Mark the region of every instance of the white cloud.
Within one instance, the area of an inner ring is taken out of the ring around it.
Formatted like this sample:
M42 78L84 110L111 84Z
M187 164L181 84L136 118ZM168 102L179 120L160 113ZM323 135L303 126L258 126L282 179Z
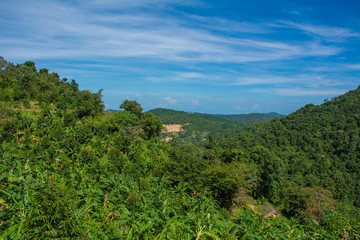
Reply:
M122 1L114 0L91 0L86 2L87 3L82 6L89 6L89 5L93 8L97 9L99 8L112 9L110 10L117 9L123 9L140 8L138 7L145 8L151 8L155 7L162 8L166 7L168 5L174 5L191 6L201 6L202 2L201 1L193 0L159 0L155 1L151 0L120 0Z
M192 99L191 101L193 106L199 106L199 100Z
M355 32L350 29L339 27L328 26L299 23L294 22L290 21L280 21L279 24L276 24L272 26L282 27L286 27L295 28L303 31L307 33L322 37L324 39L330 41L343 41L347 38L352 37L356 37L360 36L359 33Z
M251 110L256 110L260 108L260 105L258 104L254 104L251 108L253 109Z
M352 64L330 64L327 66L323 66L311 67L307 68L307 70L315 72L335 72L352 71L356 71L360 70L360 65L359 63L356 63Z
M348 91L347 90L341 89L315 89L295 88L270 88L266 89L252 89L251 91L255 93L264 93L273 95L288 96L309 96L334 95L339 95L343 94Z
M288 13L294 15L298 15L298 16L302 14L298 11L294 10L288 10L284 9L283 12Z
M177 104L178 101L175 99L168 97L162 97L162 99L166 101L168 104L173 105Z
M258 24L252 23L245 21L240 22L227 19L218 17L201 16L190 14L185 14L185 17L190 19L189 24L193 26L196 25L202 28L221 31L230 32L253 33L261 34L262 33L270 33L273 31L269 27L263 24Z
M275 85L273 84L280 85L278 84L285 85L295 85L299 84L304 85L309 87L330 86L342 86L345 84L343 81L335 80L330 78L325 75L317 74L299 74L290 76L272 75L263 75L252 77L239 77L236 81L231 84L236 85L242 86L251 85Z
M356 70L360 70L360 63L358 64L351 64L345 66L349 69Z
M208 83L213 84L221 82L224 82L224 80L233 78L233 76L229 74L219 73L214 75L214 74L198 72L192 71L194 72L182 71L171 71L162 70L162 71L157 73L157 75L155 74L151 76L146 77L146 80L156 83L174 82L185 83Z
M186 18L171 16L163 13L137 10L121 11L110 13L105 10L118 2L113 1L97 2L99 9L85 8L80 4L69 5L63 2L54 2L41 2L36 4L25 2L14 7L20 14L8 23L12 31L0 30L0 49L3 55L19 58L30 56L34 58L138 58L187 63L194 62L227 63L225 62L239 63L290 59L314 56L328 56L337 54L343 50L335 46L326 46L316 42L288 42L272 40L255 40L251 37L245 37L240 35L228 36L228 25L234 26L234 31L257 33L263 35L267 32L263 25L243 22L235 23L225 19L199 17L198 24L208 26L203 28L196 27L195 16ZM133 7L147 5L153 3L147 1L126 1L118 6ZM170 5L170 1L162 1L161 5L166 8ZM301 27L288 22L286 26ZM8 10L13 14L15 14L15 10ZM346 31L337 31L346 35ZM212 29L219 29L213 33Z
M345 92L333 88L353 85L358 79L346 77L344 71L360 71L360 63L342 64L325 65L333 60L325 57L339 55L346 50L346 45L338 43L353 37L358 37L359 33L347 28L281 21L276 24L269 24L263 19L259 22L237 21L224 18L199 16L178 11L177 5L201 5L201 1L165 0L161 1L141 0L133 1L97 0L89 2L49 1L41 0L36 2L15 0L2 2L3 10L0 19L0 54L6 58L35 60L40 59L56 59L56 63L66 59L69 65L57 67L57 71L70 79L74 76L77 80L81 77L89 84L91 78L106 79L123 84L112 84L120 89L128 88L127 82L157 85L170 82L174 86L196 83L219 86L219 92L230 88L245 92L250 88L257 92L287 96L333 95ZM165 106L179 106L186 103L190 106L206 105L207 101L202 98L206 93L194 86L193 95L186 97L167 92L161 92L161 88L154 99ZM128 92L120 91L116 88L104 87L107 94L133 97L138 95L129 88ZM297 39L292 40L286 36L288 30L312 36L306 40ZM342 71L344 76L328 74L332 71ZM296 16L298 12L288 12ZM324 66L318 65L324 61ZM248 110L253 105L249 103ZM161 97L165 95L172 97Z

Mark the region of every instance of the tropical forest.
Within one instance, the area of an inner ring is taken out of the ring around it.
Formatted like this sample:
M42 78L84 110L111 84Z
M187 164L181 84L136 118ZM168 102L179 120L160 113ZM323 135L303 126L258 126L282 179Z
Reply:
M82 89L75 80L61 79L58 73L50 73L47 68L38 69L33 61L15 64L0 57L0 239L142 239L146 240L189 239L360 239L360 87L317 105L309 104L286 116L274 113L242 115L216 115L181 112L168 109L156 109L146 112L135 99L123 99L118 109L105 110L101 88L96 92ZM168 124L179 124L182 130L168 133L165 129Z

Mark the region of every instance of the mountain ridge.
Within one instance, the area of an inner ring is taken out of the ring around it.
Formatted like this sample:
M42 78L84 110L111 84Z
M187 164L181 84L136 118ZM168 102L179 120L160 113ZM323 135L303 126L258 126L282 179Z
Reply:
M147 111L159 117L164 125L173 124L178 124L182 125L182 130L175 133L162 134L166 139L175 138L183 142L204 142L210 135L214 137L220 137L225 135L244 131L253 125L276 118L281 117L281 115L260 114L262 113L254 114L236 114L232 115L216 114L210 114L187 112L163 108L158 108Z
M281 117L285 115L274 113L259 113L237 114L216 114L204 113L192 112L180 111L171 109L163 108L156 108L148 111L151 112L160 117L164 123L183 123L183 118L189 119L195 116L203 118L217 121L222 120L222 121L226 120L231 122L242 123L270 120L277 117Z

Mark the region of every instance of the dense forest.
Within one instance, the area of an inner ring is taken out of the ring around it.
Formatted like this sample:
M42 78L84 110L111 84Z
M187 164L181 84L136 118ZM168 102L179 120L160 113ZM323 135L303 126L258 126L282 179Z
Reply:
M168 109L162 108L159 108L148 111L156 115L160 117L160 118L164 124L185 123L195 122L201 119L205 119L214 121L230 123L229 122L241 123L260 122L282 117L283 115L275 113L262 113L240 114L206 114L202 113L190 112L179 111Z
M176 133L163 133L162 136L169 137L180 142L190 142L197 143L206 141L210 135L216 138L225 136L234 133L238 133L246 130L262 122L283 116L275 113L273 113L234 114L232 115L214 114L190 113L181 111L177 111L169 109L159 108L148 111L159 117L164 124L181 124L183 131Z
M320 106L308 105L288 116L257 124L244 131L214 138L212 134L202 143L180 143L176 140L165 142L159 135L162 129L160 118L150 112L144 112L138 102L126 100L119 106L123 111L105 113L100 91L96 93L80 89L75 80L60 79L58 74L50 72L46 69L37 70L33 61L15 65L0 57L0 239L7 239L189 239L359 239L360 172L360 88L326 102Z

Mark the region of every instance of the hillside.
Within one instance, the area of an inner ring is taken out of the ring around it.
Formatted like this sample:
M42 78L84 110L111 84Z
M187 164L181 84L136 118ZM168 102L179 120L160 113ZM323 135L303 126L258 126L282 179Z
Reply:
M276 168L277 176L264 176L263 181L267 181L268 186L258 190L276 202L290 192L294 198L296 193L292 192L294 188L305 187L313 188L318 187L328 190L334 198L357 207L360 207L360 133L360 88L359 88L317 106L310 104L287 116L241 134L235 134L219 140L219 144L226 149L236 148L246 153L242 158L248 158L260 163L264 161L264 154L272 164L270 168Z
M267 121L271 120L275 118L280 118L285 116L277 113L251 113L249 114L241 114L221 115L216 115L214 116L220 117L233 122L240 123L247 123L260 122Z
M0 239L246 239L357 239L360 232L359 209L359 88L320 106L309 105L288 116L254 126L246 131L217 139L210 135L205 142L194 144L180 144L176 141L165 142L158 137L162 129L160 118L151 113L143 111L138 102L125 100L120 106L124 110L111 113L104 113L101 94L79 89L75 81L60 80L58 75L44 70L38 71L32 61L15 65L0 58ZM201 118L201 124L219 122L227 126L240 125L223 119L216 121Z
M283 115L275 114L263 114L259 113L249 114L224 115L216 114L212 114L190 113L168 109L159 108L148 111L159 117L164 124L182 124L182 131L180 132L169 134L162 134L169 138L174 138L186 142L203 142L208 139L209 135L211 135L216 138L229 134L241 132L246 130L250 127L262 122L281 117Z
M15 65L6 61L0 56L0 70L1 86L0 101L5 101L13 107L23 109L40 108L42 104L46 105L50 104L54 106L58 112L70 110L75 111L77 116L81 117L98 114L103 112L103 107L101 99L101 94L102 90L96 93L92 93L86 90L80 91L75 80L68 81L68 79L64 78L60 81L58 73L48 73L48 69L44 68L37 71L34 62L28 61L23 64L19 64Z
M197 121L200 119L204 119L222 122L229 122L244 123L257 122L270 120L284 116L276 113L261 113L239 114L215 114L191 113L187 112L161 108L157 108L149 111L161 118L164 124L175 124L173 123L183 124L188 123L193 121Z

